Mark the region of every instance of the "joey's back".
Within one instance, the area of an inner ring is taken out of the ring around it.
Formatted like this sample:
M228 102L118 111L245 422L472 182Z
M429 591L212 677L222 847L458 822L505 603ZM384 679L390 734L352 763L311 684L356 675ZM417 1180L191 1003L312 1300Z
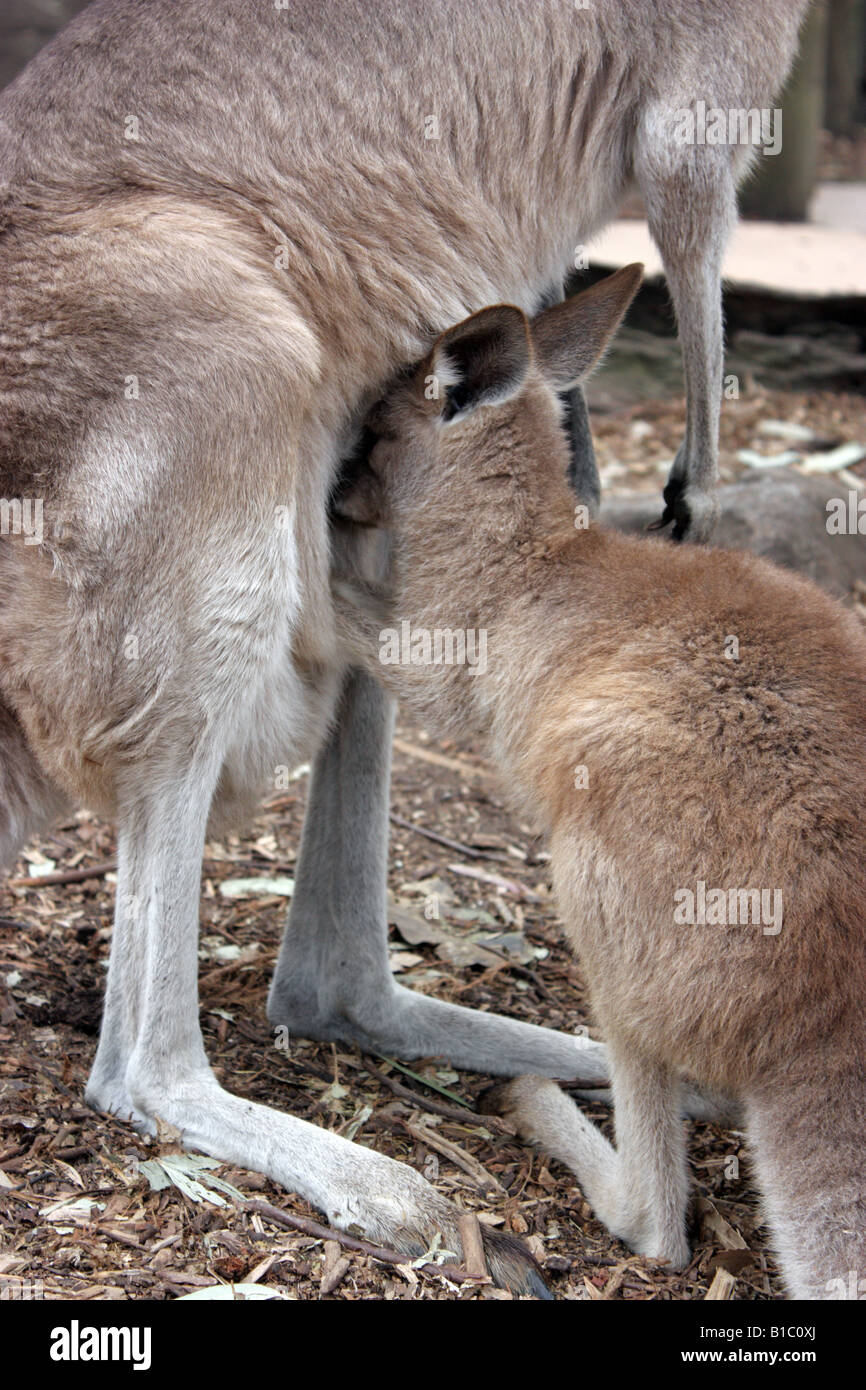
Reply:
M588 536L593 565L576 567L572 597L578 616L567 621L563 585L552 602L538 601L536 640L549 654L546 672L522 698L521 711L503 706L502 731L512 755L511 769L552 831L559 894L578 949L595 970L595 1004L606 1017L614 1009L640 1029L652 1027L670 1061L719 1086L735 1088L800 1043L816 1044L841 1017L861 1011L866 985L866 642L860 621L810 584L751 556L722 552L687 552L598 530ZM702 895L719 890L726 897L702 915ZM731 892L750 894L745 922L739 897L727 901Z
M554 525L547 552L540 544L522 565L520 588L498 593L492 610L459 607L458 590L439 580L444 610L430 602L426 621L472 622L488 630L486 673L454 671L444 710L445 685L419 671L410 695L432 727L464 725L487 734L494 759L525 811L551 835L554 877L564 921L593 981L593 1000L602 1022L615 1016L637 1045L649 1034L666 1060L712 1085L737 1091L803 1048L820 1048L831 1032L860 1018L866 987L866 642L861 622L815 586L750 555L686 549L591 528L568 536ZM706 894L717 894L714 908L705 911Z

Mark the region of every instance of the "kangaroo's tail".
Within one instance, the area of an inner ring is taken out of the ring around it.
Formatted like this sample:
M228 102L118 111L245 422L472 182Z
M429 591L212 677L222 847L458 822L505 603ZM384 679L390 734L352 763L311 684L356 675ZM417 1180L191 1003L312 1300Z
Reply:
M768 1221L789 1293L796 1299L866 1298L866 1028L859 1021L852 1036L809 1057L796 1077L788 1073L767 1078L748 1099L747 1126Z

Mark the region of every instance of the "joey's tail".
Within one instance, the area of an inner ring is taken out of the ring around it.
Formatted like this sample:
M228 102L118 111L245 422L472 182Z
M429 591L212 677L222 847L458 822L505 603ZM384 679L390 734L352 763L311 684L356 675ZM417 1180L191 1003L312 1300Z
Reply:
M854 1036L837 1041L833 1048L809 1057L797 1076L767 1078L747 1102L747 1127L767 1217L789 1294L796 1299L835 1299L866 1298L866 1030L861 1025Z

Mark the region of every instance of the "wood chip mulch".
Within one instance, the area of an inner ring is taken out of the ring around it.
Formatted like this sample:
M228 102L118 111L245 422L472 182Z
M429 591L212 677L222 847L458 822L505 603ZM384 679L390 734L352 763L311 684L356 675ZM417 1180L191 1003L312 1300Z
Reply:
M295 1298L464 1299L508 1296L484 1283L457 1282L432 1267L392 1266L320 1234L288 1230L250 1205L258 1201L322 1227L321 1214L258 1175L222 1167L215 1172L242 1191L249 1204L195 1202L171 1185L155 1193L137 1165L174 1147L136 1136L125 1124L90 1111L81 1099L95 1048L113 910L111 873L78 882L3 889L0 908L0 1295L71 1299L167 1299L221 1282L260 1283ZM695 1125L690 1157L698 1195L693 1259L685 1273L673 1275L630 1254L593 1217L568 1170L529 1149L474 1107L489 1078L454 1072L442 1058L410 1064L411 1076L383 1057L367 1058L353 1048L276 1039L263 1014L285 910L285 900L270 895L233 901L219 894L224 879L289 872L294 868L308 778L303 776L258 818L250 834L208 847L201 915L201 1017L208 1051L220 1081L244 1096L291 1112L414 1165L459 1204L528 1241L558 1298L704 1299L719 1269L736 1275L736 1298L765 1298L779 1294L738 1134ZM483 963L453 966L453 942L410 945L391 927L393 965L402 981L440 997L574 1032L587 1020L579 971L561 941L543 852L530 827L513 819L485 765L464 749L431 744L421 730L401 728L395 757L394 816L466 847L462 855L398 823L392 827L391 886L397 920L425 923L424 906L436 897L440 927ZM113 857L112 833L83 813L42 842L15 874L29 877L50 859L59 872L103 865ZM524 944L518 964L470 940L479 927ZM472 776L428 758L431 753L472 769ZM454 872L454 864L492 877L492 882ZM604 1106L588 1107L607 1127Z

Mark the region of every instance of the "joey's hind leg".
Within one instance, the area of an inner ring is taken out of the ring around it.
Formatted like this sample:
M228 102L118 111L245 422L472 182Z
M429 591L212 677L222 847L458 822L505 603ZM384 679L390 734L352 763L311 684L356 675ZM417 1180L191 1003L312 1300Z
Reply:
M684 1141L677 1081L666 1068L617 1052L614 1057L613 1095L617 1144L615 1149L576 1105L552 1081L527 1075L489 1091L482 1107L511 1119L523 1137L533 1141L572 1170L597 1217L618 1237L638 1253L682 1269L690 1255L684 1227L688 1188Z

